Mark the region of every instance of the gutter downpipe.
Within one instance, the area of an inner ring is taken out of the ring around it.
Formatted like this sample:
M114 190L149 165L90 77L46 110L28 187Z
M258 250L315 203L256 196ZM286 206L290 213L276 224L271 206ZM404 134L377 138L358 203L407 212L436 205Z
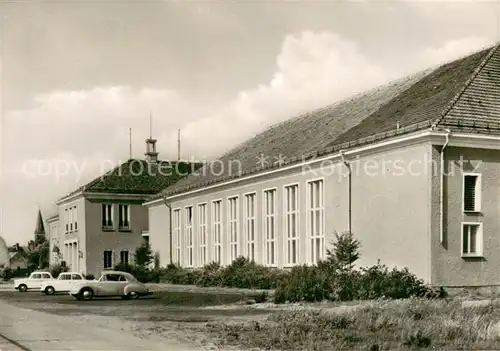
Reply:
M345 150L340 150L339 153L343 163L347 167L348 171L348 230L349 234L352 234L352 195L351 197L352 191L352 175L351 166L349 162L345 160L344 151Z
M169 211L169 243L170 251L169 249L170 262L171 266L173 264L172 249L173 244L172 241L172 210L171 206L168 202L166 196L162 198L166 206L168 207Z
M442 147L440 153L441 178L440 187L440 243L443 244L444 240L444 182L445 178L444 161L445 161L444 156L444 152L449 143L449 138L452 131L448 129L444 129L447 133L445 142Z

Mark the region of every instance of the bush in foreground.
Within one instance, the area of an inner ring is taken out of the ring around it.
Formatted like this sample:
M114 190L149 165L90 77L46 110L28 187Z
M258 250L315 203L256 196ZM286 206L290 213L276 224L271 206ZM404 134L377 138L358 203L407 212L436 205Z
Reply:
M241 348L257 348L271 350L390 350L424 349L429 348L455 350L496 350L500 349L500 339L497 334L500 327L500 305L492 305L484 307L462 308L460 302L412 298L407 300L370 302L356 308L331 313L307 310L278 312L261 322L231 324L219 323L209 323L207 327L222 345L237 345Z
M56 278L58 277L60 273L67 272L69 271L69 267L65 266L63 266L60 264L55 264L49 267L49 271L54 278Z

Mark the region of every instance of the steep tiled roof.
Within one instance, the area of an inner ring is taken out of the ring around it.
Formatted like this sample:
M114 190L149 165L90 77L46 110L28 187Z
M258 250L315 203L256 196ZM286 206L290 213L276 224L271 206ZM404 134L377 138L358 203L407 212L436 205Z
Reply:
M137 194L152 195L170 186L186 175L199 168L203 164L199 163L159 161L156 163L151 163L145 160L135 159L131 159L122 164L67 195L64 198L80 192L96 193Z
M281 154L285 161L282 165L296 163L318 154L324 154L384 139L394 135L429 128L434 123L443 126L452 125L456 128L471 127L486 129L490 132L496 128L500 131L500 86L500 50L495 46L443 65L438 68L424 71L335 104L289 120L274 126L237 147L219 158L217 163L205 166L207 170L198 172L183 179L150 199L154 200L162 196L176 194L240 176L261 171L265 168L273 168L281 166L270 164L265 167L260 167L257 162L260 155L267 156L271 164ZM238 172L238 164L235 160L241 163L241 172Z

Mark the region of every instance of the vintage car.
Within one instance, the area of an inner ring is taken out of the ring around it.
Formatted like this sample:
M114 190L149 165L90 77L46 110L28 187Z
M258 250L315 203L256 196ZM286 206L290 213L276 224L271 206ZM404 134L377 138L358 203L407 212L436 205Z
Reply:
M124 299L138 298L142 296L151 295L152 293L146 286L146 285L138 281L134 276L129 273L120 271L105 271L98 280L90 281L84 281L73 285L69 294L78 300L90 300L95 297L110 297L119 296Z
M25 292L28 290L39 290L43 282L54 279L50 272L44 271L35 271L30 274L29 277L25 278L14 279L14 289L15 289L21 292Z
M52 295L58 292L69 292L74 284L84 281L85 277L81 273L75 272L64 272L60 273L57 279L54 279L45 281L41 284L40 291L48 295Z

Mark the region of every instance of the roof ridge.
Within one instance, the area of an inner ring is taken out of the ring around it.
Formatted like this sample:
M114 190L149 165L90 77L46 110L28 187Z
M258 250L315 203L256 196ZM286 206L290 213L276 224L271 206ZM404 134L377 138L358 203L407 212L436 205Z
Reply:
M483 69L500 46L500 42L490 48L490 52L486 56L476 68L469 79L465 82L463 87L460 90L453 98L450 102L443 110L440 115L431 126L431 128L434 128L443 121L460 99L462 96L474 81L482 70Z

